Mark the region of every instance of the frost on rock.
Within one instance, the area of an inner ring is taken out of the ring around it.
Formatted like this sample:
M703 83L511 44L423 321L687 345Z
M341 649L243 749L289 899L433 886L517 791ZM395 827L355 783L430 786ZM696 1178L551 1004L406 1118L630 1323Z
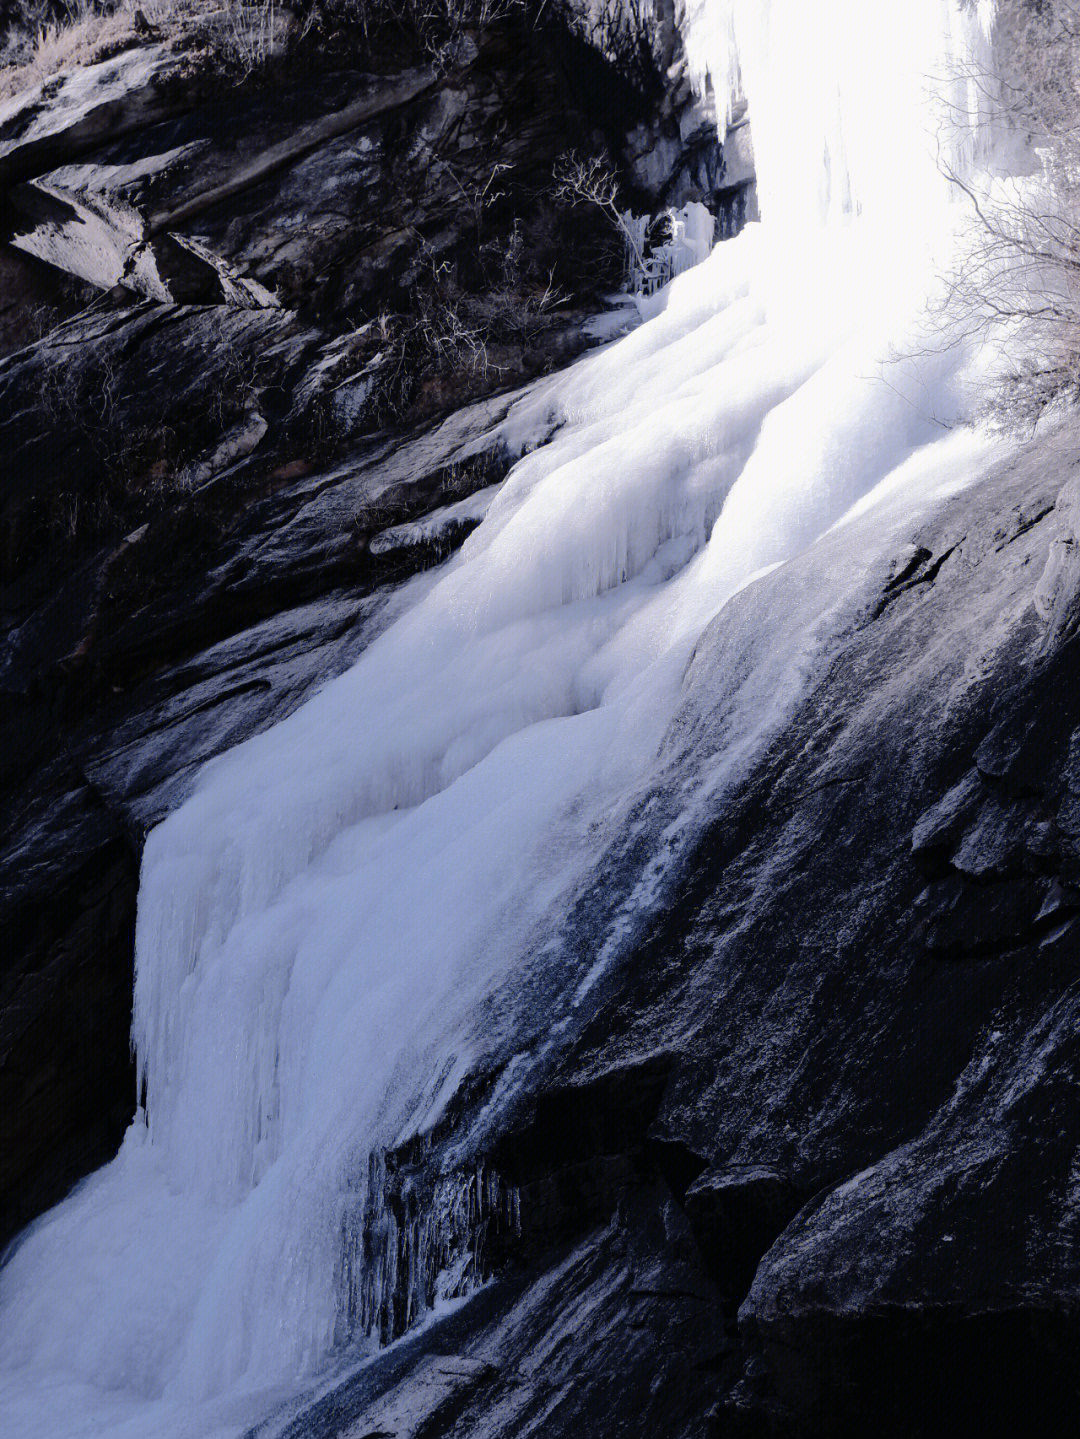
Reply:
M438 558L442 558L482 521L497 492L499 486L488 486L454 504L440 508L419 520L390 527L371 538L370 549L372 554L383 555L418 547L430 548Z
M387 1172L387 1155L380 1153L371 1155L365 1203L349 1217L354 1220L343 1241L341 1278L342 1298L340 1314L342 1337L347 1339L357 1328L388 1343L437 1306L469 1294L487 1278L487 1240L520 1228L518 1192L491 1169L478 1164L473 1170L442 1177L428 1190L409 1175L402 1180Z

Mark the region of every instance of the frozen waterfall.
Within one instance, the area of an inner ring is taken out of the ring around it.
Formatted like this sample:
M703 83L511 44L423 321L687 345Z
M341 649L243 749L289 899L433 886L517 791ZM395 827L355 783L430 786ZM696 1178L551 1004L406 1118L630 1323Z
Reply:
M281 724L206 767L191 798L150 835L142 868L133 1033L145 1102L117 1158L29 1230L0 1275L0 1426L7 1435L234 1433L252 1414L242 1395L297 1384L342 1340L342 1235L359 1203L369 1153L435 1116L459 1079L513 1036L476 1031L480 1000L507 984L588 868L615 806L650 776L697 640L734 593L818 543L822 557L814 592L771 617L770 653L796 656L818 617L839 604L902 518L980 471L992 442L957 427L984 360L966 343L927 344L922 310L952 230L951 206L935 147L956 142L955 165L974 166L978 124L955 126L955 107L970 102L960 69L986 45L989 13L954 0L688 0L685 34L696 71L721 97L744 92L752 119L763 218L664 291L640 329L530 392L505 421L505 441L522 456L460 554L411 588L409 606L348 671ZM749 685L734 736L752 736L781 718L781 692ZM952 121L943 137L933 95L949 89ZM594 957L556 980L569 992L586 980ZM555 438L529 451L556 416Z

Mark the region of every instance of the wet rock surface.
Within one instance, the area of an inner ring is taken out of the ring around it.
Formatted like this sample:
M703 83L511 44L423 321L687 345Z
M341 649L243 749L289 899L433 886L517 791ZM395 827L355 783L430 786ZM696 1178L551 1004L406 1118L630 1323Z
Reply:
M409 1336L321 1396L253 1430L250 1439L323 1439L327 1436L389 1434L416 1439L423 1435L516 1435L533 1432L631 1433L642 1427L662 1435L713 1434L717 1382L735 1350L681 1210L662 1181L644 1182L622 1200L608 1222L547 1253L546 1262L520 1265L464 1301L458 1310L415 1336Z
M483 1271L525 1288L497 1301L501 1336L532 1312L526 1350L577 1358L570 1399L558 1368L544 1378L545 1434L640 1432L642 1417L661 1433L785 1435L1071 1432L1080 1255L1076 1227L1076 1154L1080 1151L1075 807L1080 665L1074 640L1049 625L1034 597L1071 518L1054 507L1075 465L1071 432L998 468L925 524L831 641L817 675L779 736L706 825L673 887L627 942L555 1059L523 1025L517 1072L533 1070L509 1102L490 1075L423 1151L421 1171L437 1175L475 1145L513 1195L512 1223L476 1212ZM686 709L671 739L672 775L705 763L723 731L725 627L770 598L753 587L703 639L688 677ZM531 1432L509 1372L498 1370L456 1413L422 1432L460 1436ZM608 857L572 928L577 973L588 968L605 937L615 890L640 868L626 849ZM595 1255L605 1277L565 1332L566 1246ZM647 1215L653 1279L622 1284L628 1215ZM666 1333L662 1350L636 1349L665 1304L709 1350L708 1358ZM486 1317L455 1352L490 1355ZM292 1433L339 1433L316 1406ZM635 1387L640 1363L649 1367L650 1395Z
M638 1431L642 1422L666 1435L887 1433L1014 1432L1022 1417L1052 1435L1071 1425L1079 1254L1075 1227L1076 1085L1080 660L1057 597L1071 593L1071 429L998 468L916 530L840 630L786 727L708 821L664 900L643 918L563 1042L538 1062L521 1027L526 1083L508 1106L491 1074L464 1088L443 1129L386 1161L384 1242L415 1244L449 1193L458 1206L422 1282L455 1265L464 1289L486 1275L490 1285L417 1335L408 1327L435 1295L394 1286L357 1302L393 1347L322 1395L273 1419L260 1433L466 1435ZM209 531L174 507L63 575L27 562L7 596L21 602L5 648L7 832L4 901L13 958L4 976L5 1181L12 1229L112 1150L131 1106L126 1044L133 906L140 835L182 796L198 763L285 713L375 634L406 577L460 539L508 460L491 438L510 399L496 397L412 436L372 437L338 463L297 475L277 450L274 427L206 492ZM769 577L737 598L699 645L668 746L669 776L701 773L721 747L732 657L726 631L771 602ZM610 852L567 928L575 973L589 969L646 849ZM309 343L291 316L237 310L244 325L283 325L285 349ZM237 509L230 473L262 477ZM487 1177L462 1182L464 1153ZM670 788L651 796L661 823Z

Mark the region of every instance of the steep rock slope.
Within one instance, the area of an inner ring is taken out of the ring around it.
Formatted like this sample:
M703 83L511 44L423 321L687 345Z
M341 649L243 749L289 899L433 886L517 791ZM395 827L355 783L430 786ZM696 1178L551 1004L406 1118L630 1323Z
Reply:
M289 47L240 81L202 44L149 42L56 77L0 106L4 348L14 352L0 362L0 516L0 699L3 859L0 898L7 942L0 982L0 1239L8 1237L115 1149L135 1100L128 1046L135 888L144 831L178 801L198 764L281 716L357 654L400 581L444 557L475 525L508 459L490 433L510 399L468 400L501 392L581 351L603 264L578 272L602 230L586 209L560 206L551 195L557 157L594 140L651 153L656 130L666 133L663 162L638 179L646 201L726 194L723 158L683 79L649 104L582 39L514 17L462 35L436 68L406 47L373 72L346 38L325 51ZM566 289L549 305L549 276Z
M1076 1298L1080 1267L1075 1224L1078 863L1075 812L1078 706L1074 425L1005 462L919 527L832 634L782 734L726 795L661 897L584 1003L558 1056L540 1042L550 1021L523 1002L517 1038L534 1069L508 1105L492 1075L426 1145L388 1157L390 1207L406 1237L438 1174L471 1159L516 1192L510 1210L476 1199L458 1241L497 1286L411 1344L422 1353L463 1355L461 1368L365 1369L303 1412L260 1433L496 1435L593 1432L880 1434L1070 1431L1075 1405ZM563 940L582 973L611 934L610 919L661 830L672 788L711 769L757 616L798 591L798 561L737 596L698 646L682 715L669 738L670 782L642 799L634 846L606 854ZM382 1323L396 1333L404 1296L389 1294Z
M234 497L208 489L183 510L168 508L105 552L92 552L60 578L47 555L8 593L22 602L7 637L3 662L5 835L2 893L8 940L3 981L4 1212L9 1233L110 1153L128 1121L135 1091L128 1055L134 908L140 847L147 828L180 799L197 765L288 712L320 681L342 670L377 628L380 610L402 579L447 553L479 519L441 518L448 507L497 478L506 462L483 439L507 403L497 399L465 411L432 434L377 441L328 473L260 487L222 533ZM417 536L395 530L420 514L434 517Z
M755 581L726 607L697 648L660 783L637 799L625 839L604 853L558 938L582 977L603 951L609 962L553 1045L543 1042L566 996L528 987L498 1000L515 1008L516 1086L479 1073L435 1133L390 1156L367 1238L404 1259L450 1189L462 1203L435 1253L495 1282L420 1334L407 1334L427 1272L403 1265L365 1299L369 1323L400 1345L260 1430L301 1435L773 1432L914 1434L947 1421L952 1430L1068 1432L1075 1396L1076 925L1078 921L1075 429L1066 426L992 472L910 533L866 592L826 625L783 726L747 771L712 789L737 689L767 659L768 617L798 599L802 561ZM326 329L326 311L373 280L335 223L282 239L294 162L319 167L303 144L242 189L241 212L187 235L180 217L208 128L194 109L114 142L95 160L47 151L50 178L20 170L16 182L123 231L106 258L153 229L158 185L179 187L168 254L150 233L129 290L9 359L1 371L6 488L5 740L9 810L4 1011L5 1222L13 1229L109 1152L127 1115L130 936L139 843L204 759L287 713L316 682L347 664L393 609L396 586L467 532L506 461L494 434L507 400L487 398L437 428L324 447L311 397L362 386L375 351ZM55 262L71 234L24 189L14 200L21 237L51 235ZM324 241L335 280L295 309L276 295L299 251L308 297ZM707 824L688 847L670 843L664 826L696 783ZM628 929L622 903L665 847L677 858ZM415 134L432 121L427 91L386 107ZM257 189L264 230L244 228Z

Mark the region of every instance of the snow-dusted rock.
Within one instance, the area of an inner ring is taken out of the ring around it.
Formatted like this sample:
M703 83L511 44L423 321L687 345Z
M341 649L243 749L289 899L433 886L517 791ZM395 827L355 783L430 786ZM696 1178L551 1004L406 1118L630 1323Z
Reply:
M138 46L97 64L75 68L48 79L0 104L0 185L5 186L42 173L105 142L111 142L132 131L154 123L193 104L192 86L184 81L185 62L164 45Z

